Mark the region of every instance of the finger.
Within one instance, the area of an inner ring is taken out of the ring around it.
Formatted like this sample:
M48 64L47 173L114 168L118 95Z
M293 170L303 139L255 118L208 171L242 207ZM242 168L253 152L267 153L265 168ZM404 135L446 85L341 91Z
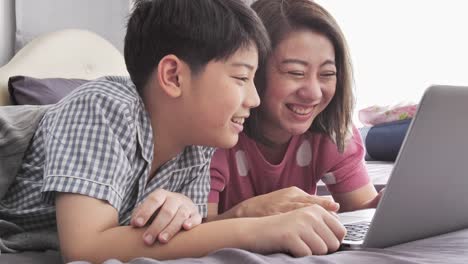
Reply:
M202 220L202 216L197 212L193 214L185 221L184 222L183 227L185 230L189 230L194 227L200 224L201 224Z
M325 247L325 252L322 251L321 253L325 254L329 252L333 252L339 249L341 243L341 239L339 239L335 233L331 230L331 228L323 218L323 222L318 222L318 226L315 230L321 241L324 243ZM323 250L323 247L319 249Z
M161 232L172 220L175 216L179 208L180 204L174 199L167 199L163 205L153 221L146 231L143 235L143 238L146 244L152 245Z
M147 224L151 218L156 212L165 202L167 198L167 193L164 191L156 191L148 196L138 207L134 213L131 220L131 225L137 227L141 227Z
M285 204L277 209L282 213L288 212L291 211L305 207L311 206L310 205L310 203L296 202L292 202Z
M321 206L325 209L331 211L337 212L338 211L340 207L339 203L337 203L331 199L330 198L322 197L314 195L306 195L308 196L304 196L305 200L311 204L316 204Z
M323 219L325 223L334 234L339 241L341 242L345 236L346 234L346 229L343 225L339 220L338 218L333 215L329 213L328 213L324 215Z
M178 211L166 227L160 232L158 236L158 240L162 243L167 243L174 235L180 231L184 223L190 216L190 210L186 207L179 207Z
M292 239L288 239L290 240L285 242L289 245L287 245L287 252L291 254L292 256L297 257L301 257L310 256L312 255L312 251L308 245L299 237Z
M330 214L338 220L339 220L339 217L337 213L335 212L330 212Z
M311 252L312 255L324 255L328 253L328 247L326 243L319 234L316 233L316 229L317 230L323 227L320 226L316 226L316 228L312 227L309 229L314 231L309 233L303 234L305 233L301 234L301 238L304 242L309 248Z

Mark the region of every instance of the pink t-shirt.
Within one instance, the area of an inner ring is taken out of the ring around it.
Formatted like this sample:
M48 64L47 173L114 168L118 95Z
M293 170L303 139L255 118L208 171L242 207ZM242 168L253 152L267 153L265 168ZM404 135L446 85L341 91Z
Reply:
M218 203L218 213L223 213L246 199L291 186L295 186L311 194L316 194L316 184L320 179L324 182L331 193L346 193L357 189L367 184L369 180L363 157L365 152L361 138L357 129L353 126L353 137L347 141L344 153L339 153L336 144L327 136L323 134L307 132L291 139L285 155L280 164L273 165L264 159L255 142L246 135L241 132L238 144L230 149L218 149L213 156L211 163L211 191L209 197L209 203Z

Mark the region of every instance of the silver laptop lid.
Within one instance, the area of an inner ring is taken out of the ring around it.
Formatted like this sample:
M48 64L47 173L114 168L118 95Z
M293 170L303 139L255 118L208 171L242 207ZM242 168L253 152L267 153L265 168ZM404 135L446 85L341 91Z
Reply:
M383 197L377 209L364 242L364 247L384 247L449 232L468 227L468 87L442 86L432 86L426 90L420 103L416 115L411 124L400 151Z

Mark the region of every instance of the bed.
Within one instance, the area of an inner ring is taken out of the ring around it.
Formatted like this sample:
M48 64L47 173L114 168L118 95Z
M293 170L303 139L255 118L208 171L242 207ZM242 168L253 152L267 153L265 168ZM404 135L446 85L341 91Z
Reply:
M17 75L24 75L42 78L64 78L93 79L105 75L123 75L127 74L122 56L114 47L105 40L93 33L83 30L64 30L42 36L29 43L6 65L0 68L0 105L7 105L11 103L8 93L7 81L10 76ZM159 261L146 258L133 259L130 263L142 263L148 264L159 263L300 263L443 263L468 263L468 230L461 230L456 232L412 242L384 249L370 249L359 251L341 251L324 256L313 256L301 258L293 258L286 254L261 255L252 253L244 250L228 248L216 251L203 258L184 259L168 261ZM36 263L62 263L59 251L47 250L49 251L32 251L17 253L0 254L0 263L17 263L21 264ZM368 162L367 165L374 183L378 189L383 188L392 169L392 163ZM107 263L122 263L117 260L108 260Z

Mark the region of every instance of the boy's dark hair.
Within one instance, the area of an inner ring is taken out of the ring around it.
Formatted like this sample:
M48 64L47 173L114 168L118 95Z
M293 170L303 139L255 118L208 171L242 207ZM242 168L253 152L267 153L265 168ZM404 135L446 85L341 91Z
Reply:
M344 151L345 145L345 141L348 135L352 120L352 113L354 105L354 98L352 88L352 81L353 77L352 70L351 61L345 38L339 26L331 14L318 4L310 0L259 0L253 3L251 7L255 10L267 28L273 49L285 38L287 34L296 30L307 29L325 36L331 41L335 52L335 61L337 69L337 82L335 95L329 104L314 120L309 130L315 132L324 133L330 136L336 143L340 152ZM245 131L251 137L260 141L268 143L268 140L263 137L257 125L260 113L260 108L251 109L251 115L245 124ZM255 82L261 101L264 94L266 81L265 71L265 67L259 67L255 78Z
M199 73L210 60L220 60L227 59L240 48L255 45L258 50L259 58L259 64L263 62L270 48L268 35L261 21L253 10L240 0L141 0L136 2L134 9L128 22L124 48L124 55L127 68L131 78L140 94L162 58L168 54L172 54L178 57L188 64L194 74Z

